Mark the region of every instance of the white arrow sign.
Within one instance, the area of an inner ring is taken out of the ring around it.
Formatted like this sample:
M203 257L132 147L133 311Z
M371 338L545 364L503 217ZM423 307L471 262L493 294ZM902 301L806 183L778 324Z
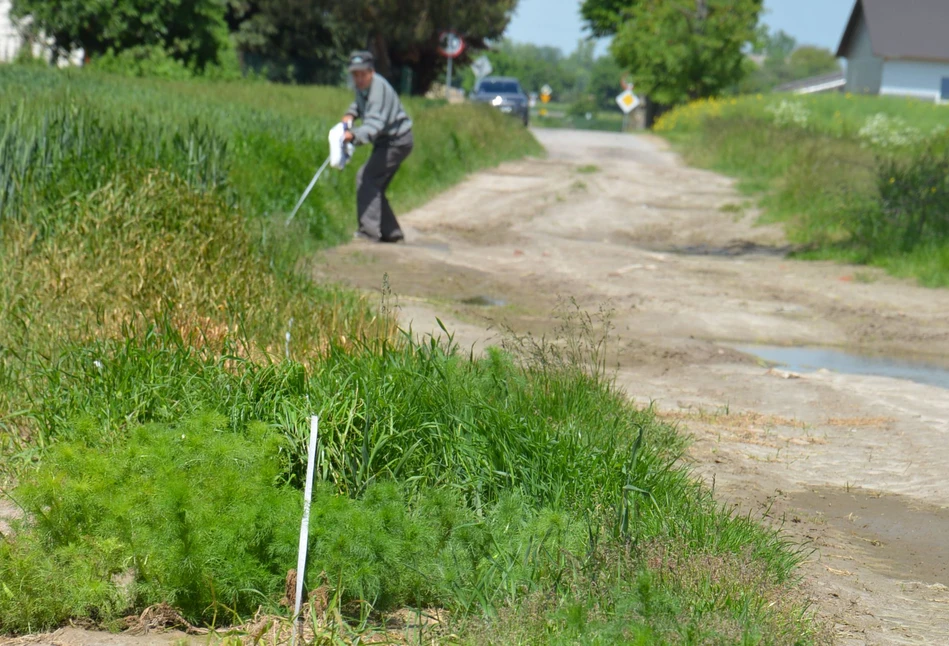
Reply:
M622 111L626 114L630 113L640 106L641 102L639 98L630 90L627 90L616 97L616 101Z
M477 79L480 79L490 75L493 71L493 67L487 56L482 56L473 62L471 68Z

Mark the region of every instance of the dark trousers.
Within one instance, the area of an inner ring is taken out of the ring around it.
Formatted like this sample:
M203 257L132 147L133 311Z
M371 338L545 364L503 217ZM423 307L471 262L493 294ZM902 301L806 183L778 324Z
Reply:
M413 136L411 132L400 137L376 144L369 159L359 171L357 177L357 206L359 229L361 233L378 240L397 240L403 238L403 233L385 194L388 187L403 161L410 155L414 145Z

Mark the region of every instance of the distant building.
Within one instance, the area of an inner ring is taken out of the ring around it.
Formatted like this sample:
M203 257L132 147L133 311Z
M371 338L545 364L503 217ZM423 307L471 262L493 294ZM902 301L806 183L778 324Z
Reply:
M10 18L11 0L0 0L0 62L9 62L14 60L22 44L22 37Z
M856 93L907 96L939 102L949 102L949 0L857 0L837 52L837 56L847 58L846 91Z
M844 90L846 83L845 73L841 72L834 72L834 73L797 80L780 85L775 88L774 92L787 92L801 95L808 94L835 92L839 92Z

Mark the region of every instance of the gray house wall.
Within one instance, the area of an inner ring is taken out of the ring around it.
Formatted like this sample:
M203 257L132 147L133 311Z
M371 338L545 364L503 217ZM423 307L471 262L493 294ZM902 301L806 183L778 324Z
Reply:
M852 38L850 49L847 56L847 72L845 88L847 92L867 94L879 94L882 85L884 62L882 58L874 55L869 31L865 17L861 9L861 15Z

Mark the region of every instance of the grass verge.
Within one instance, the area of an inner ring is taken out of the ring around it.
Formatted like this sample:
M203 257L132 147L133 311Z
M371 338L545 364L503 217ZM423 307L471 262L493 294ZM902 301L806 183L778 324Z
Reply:
M544 361L522 366L498 350L481 359L464 358L439 345L387 345L356 353L335 347L309 369L292 361L266 367L195 350L168 326L139 337L77 349L47 377L47 422L58 440L11 495L28 512L0 553L0 569L11 594L0 600L0 627L9 632L36 629L82 615L108 625L132 610L163 601L174 603L193 623L251 614L261 604L274 613L295 545L306 414L318 411L323 421L308 589L328 584L344 609L365 604L378 613L406 606L447 608L471 639L500 643L806 643L812 633L802 600L790 594L798 556L779 536L720 507L679 463L684 438L649 412L635 409L601 377L583 372L547 348Z
M946 218L949 190L945 169L949 163L949 113L941 106L906 99L825 95L810 97L763 96L703 101L674 110L660 120L655 129L669 138L691 163L738 177L740 190L760 196L766 221L785 222L789 238L801 248L803 257L824 258L878 265L897 275L915 277L928 286L949 285L949 239Z
M582 343L591 326L566 327L565 344L515 343L514 354L493 350L485 358L464 357L453 347L398 338L393 322L353 294L304 280L297 271L303 240L328 245L345 237L352 214L352 168L320 187L297 229L285 230L279 217L325 152L324 131L347 103L344 91L249 84L157 83L81 73L0 68L4 130L0 138L0 421L7 495L25 512L0 539L0 633L34 632L76 620L120 630L127 615L170 603L190 622L212 626L241 623L259 611L287 618L280 601L295 551L307 416L317 412L323 420L306 587L325 598L315 624L337 626L351 643L375 630L379 616L405 606L445 608L462 637L444 639L472 643L808 644L820 638L793 586L799 555L775 533L721 508L680 462L684 436L624 399L598 367L600 342ZM477 168L538 149L523 127L489 110L411 103L419 145L392 191L405 208Z

